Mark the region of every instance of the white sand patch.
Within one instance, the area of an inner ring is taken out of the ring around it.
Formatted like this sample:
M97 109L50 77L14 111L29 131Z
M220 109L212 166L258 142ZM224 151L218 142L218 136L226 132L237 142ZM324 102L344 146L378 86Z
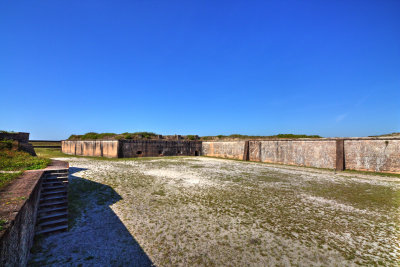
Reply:
M165 169L143 170L142 172L146 175L154 176L158 178L166 179L168 183L182 183L185 185L193 185L208 186L213 185L213 182L204 177L201 176L197 173L190 171L189 171L184 168L181 170Z
M346 212L354 212L364 214L372 214L377 215L374 213L363 209L359 209L352 206L340 203L334 200L328 199L321 197L313 196L305 194L301 194L302 200L308 203L313 204L319 204L324 206L328 206L334 209L340 210Z

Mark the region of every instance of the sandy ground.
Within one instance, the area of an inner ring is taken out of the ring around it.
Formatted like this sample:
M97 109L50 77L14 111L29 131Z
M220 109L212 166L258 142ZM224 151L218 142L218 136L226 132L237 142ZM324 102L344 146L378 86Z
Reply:
M154 264L158 266L309 266L398 265L400 256L400 212L400 178L352 174L336 174L328 171L199 157L180 157L131 160L102 160L82 158L68 158L71 167L70 184L71 227L70 231L37 240L31 256L30 265L113 266L144 266Z

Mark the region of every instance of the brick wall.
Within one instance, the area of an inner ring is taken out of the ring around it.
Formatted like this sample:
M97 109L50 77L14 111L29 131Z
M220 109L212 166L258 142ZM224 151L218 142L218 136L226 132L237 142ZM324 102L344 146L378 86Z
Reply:
M220 141L216 141L214 142L202 142L202 155L207 156L226 158L237 159L243 160L244 158L245 147L246 141L226 141L228 142Z

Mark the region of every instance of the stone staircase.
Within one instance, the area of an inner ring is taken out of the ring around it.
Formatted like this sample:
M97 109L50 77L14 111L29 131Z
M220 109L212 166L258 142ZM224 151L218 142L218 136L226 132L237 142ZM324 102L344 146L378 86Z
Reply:
M36 235L47 234L64 231L68 230L68 169L59 169L57 170L52 170L46 171L43 178L37 218L36 225Z

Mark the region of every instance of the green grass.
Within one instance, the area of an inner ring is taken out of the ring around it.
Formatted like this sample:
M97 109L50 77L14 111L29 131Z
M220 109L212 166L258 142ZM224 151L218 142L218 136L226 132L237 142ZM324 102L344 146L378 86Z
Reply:
M7 185L14 179L22 174L22 172L18 172L14 173L0 173L0 189L6 186Z
M0 173L0 188L4 187L17 177L21 175L24 170L42 169L46 167L51 161L50 159L31 156L30 154L22 151L18 151L10 149L9 142L2 141L1 144L3 145L0 150L0 171L15 171L11 173Z
M22 151L2 150L0 152L0 170L7 171L18 171L38 169L42 169L46 167L50 163L49 159L31 156L32 155Z
M361 174L372 175L385 176L392 177L396 177L400 178L400 174L396 173L387 173L379 172L365 171L349 170L345 170L342 172L347 173Z
M0 219L0 231L4 230L3 229L3 227L7 222L7 221L3 219Z
M47 142L36 141L34 142L30 141L30 145L31 143L34 147L41 146L60 146L61 148L61 141L57 141Z
M63 154L59 148L35 148L35 150L36 154L40 157L46 158L65 157L75 157L72 155Z

